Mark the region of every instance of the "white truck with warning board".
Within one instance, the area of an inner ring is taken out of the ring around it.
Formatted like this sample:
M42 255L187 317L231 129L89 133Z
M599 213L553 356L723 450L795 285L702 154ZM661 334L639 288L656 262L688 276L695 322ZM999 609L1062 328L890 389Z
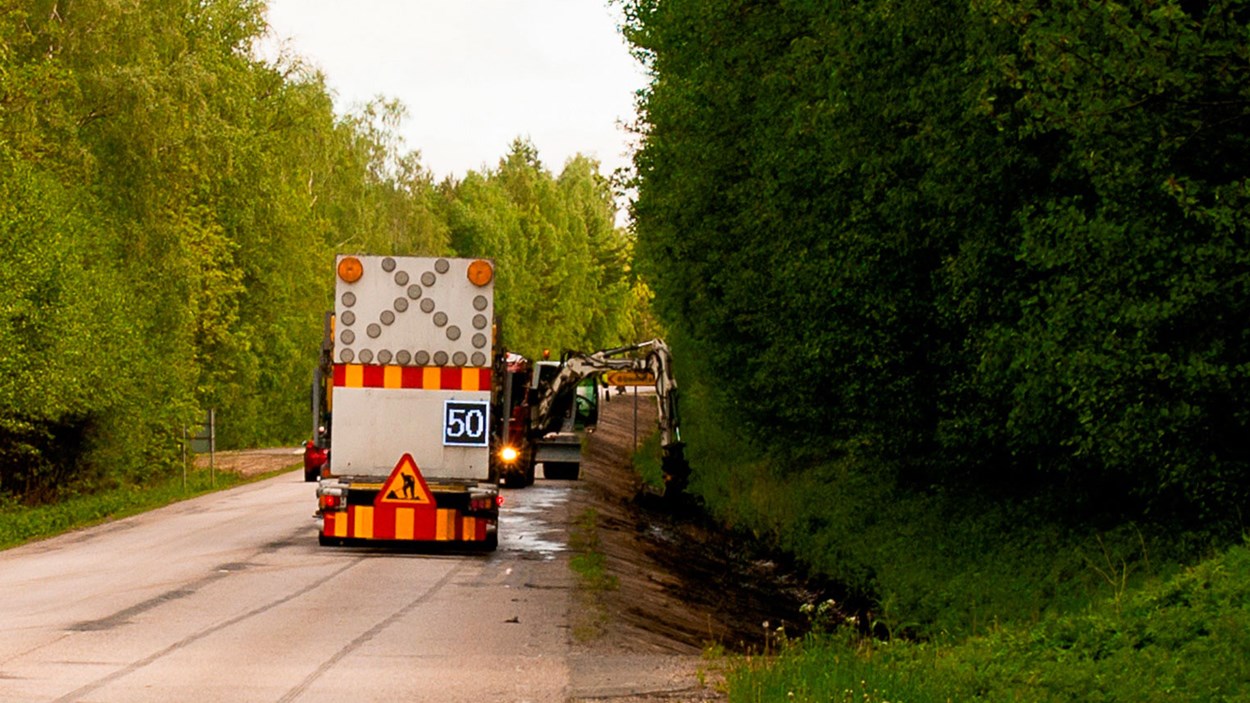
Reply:
M317 487L319 540L324 546L358 542L441 543L495 550L497 546L500 496L491 460L492 438L497 432L495 399L494 268L489 260L359 255L336 258L335 313L327 321L321 361L314 387L315 438L309 445L326 457Z

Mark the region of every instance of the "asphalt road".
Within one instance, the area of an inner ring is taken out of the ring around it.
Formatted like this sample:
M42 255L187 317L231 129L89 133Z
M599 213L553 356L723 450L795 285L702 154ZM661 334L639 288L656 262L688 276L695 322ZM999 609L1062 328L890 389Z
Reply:
M313 488L297 471L258 483L188 501L153 512L0 553L0 701L169 702L256 701L563 701L569 696L571 663L568 617L573 579L564 554L570 484L542 482L526 490L505 492L499 552L488 555L424 555L365 549L330 549L317 546Z

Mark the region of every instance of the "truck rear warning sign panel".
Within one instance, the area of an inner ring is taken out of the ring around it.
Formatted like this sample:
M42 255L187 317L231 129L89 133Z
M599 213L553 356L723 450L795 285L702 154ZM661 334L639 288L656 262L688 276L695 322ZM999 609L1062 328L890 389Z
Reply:
M492 390L494 271L486 260L364 255L339 257L333 351L333 420L334 446L330 456L332 474L362 476L389 476L398 456L410 453L423 474L436 479L488 481L490 474L488 409Z
M491 462L491 443L498 434L490 427L495 386L494 266L491 260L343 254L336 259L335 313L327 315L314 389L314 433L328 453L329 470L322 472L317 490L320 545L342 545L360 541L463 542L491 552L498 546L499 490Z
M349 281L340 276L336 292L336 362L344 364L369 364L407 366L489 367L492 354L493 280L471 279L471 262L465 259L361 256L344 257L360 262L355 280Z

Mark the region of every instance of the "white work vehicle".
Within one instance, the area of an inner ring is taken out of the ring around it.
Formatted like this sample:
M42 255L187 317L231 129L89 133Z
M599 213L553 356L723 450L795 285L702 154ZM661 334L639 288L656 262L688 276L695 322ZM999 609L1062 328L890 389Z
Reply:
M338 256L334 315L327 322L318 379L314 386L314 411L318 420L313 445L329 454L317 488L320 544L395 542L459 543L491 550L497 548L500 496L491 461L492 443L499 432L495 425L495 341L493 337L493 264L485 259L360 256Z

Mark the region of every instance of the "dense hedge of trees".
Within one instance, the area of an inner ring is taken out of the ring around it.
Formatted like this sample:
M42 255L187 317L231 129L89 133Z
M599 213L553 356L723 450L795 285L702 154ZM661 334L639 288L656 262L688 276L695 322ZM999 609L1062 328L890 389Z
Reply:
M93 0L36 0L0 8L0 288L0 496L36 501L167 471L178 460L183 428L216 407L222 448L298 440L305 432L305 399L331 289L334 252L494 256L500 264L499 309L521 348L606 345L631 336L636 288L627 269L631 245L615 227L612 202L595 162L576 158L557 177L542 167L531 145L518 141L496 170L438 184L395 135L404 107L381 99L346 117L336 116L324 80L292 57L266 63L251 50L264 29L264 4L258 0L155 0L128 4Z
M1044 495L1060 512L1084 519L1233 520L1250 493L1250 177L1250 4L1242 0L1136 3L1055 1L627 0L627 34L654 77L641 99L636 218L639 264L655 289L657 312L674 333L690 367L716 379L726 417L794 472L828 457L869 456L882 481L901 489L1016 497Z

